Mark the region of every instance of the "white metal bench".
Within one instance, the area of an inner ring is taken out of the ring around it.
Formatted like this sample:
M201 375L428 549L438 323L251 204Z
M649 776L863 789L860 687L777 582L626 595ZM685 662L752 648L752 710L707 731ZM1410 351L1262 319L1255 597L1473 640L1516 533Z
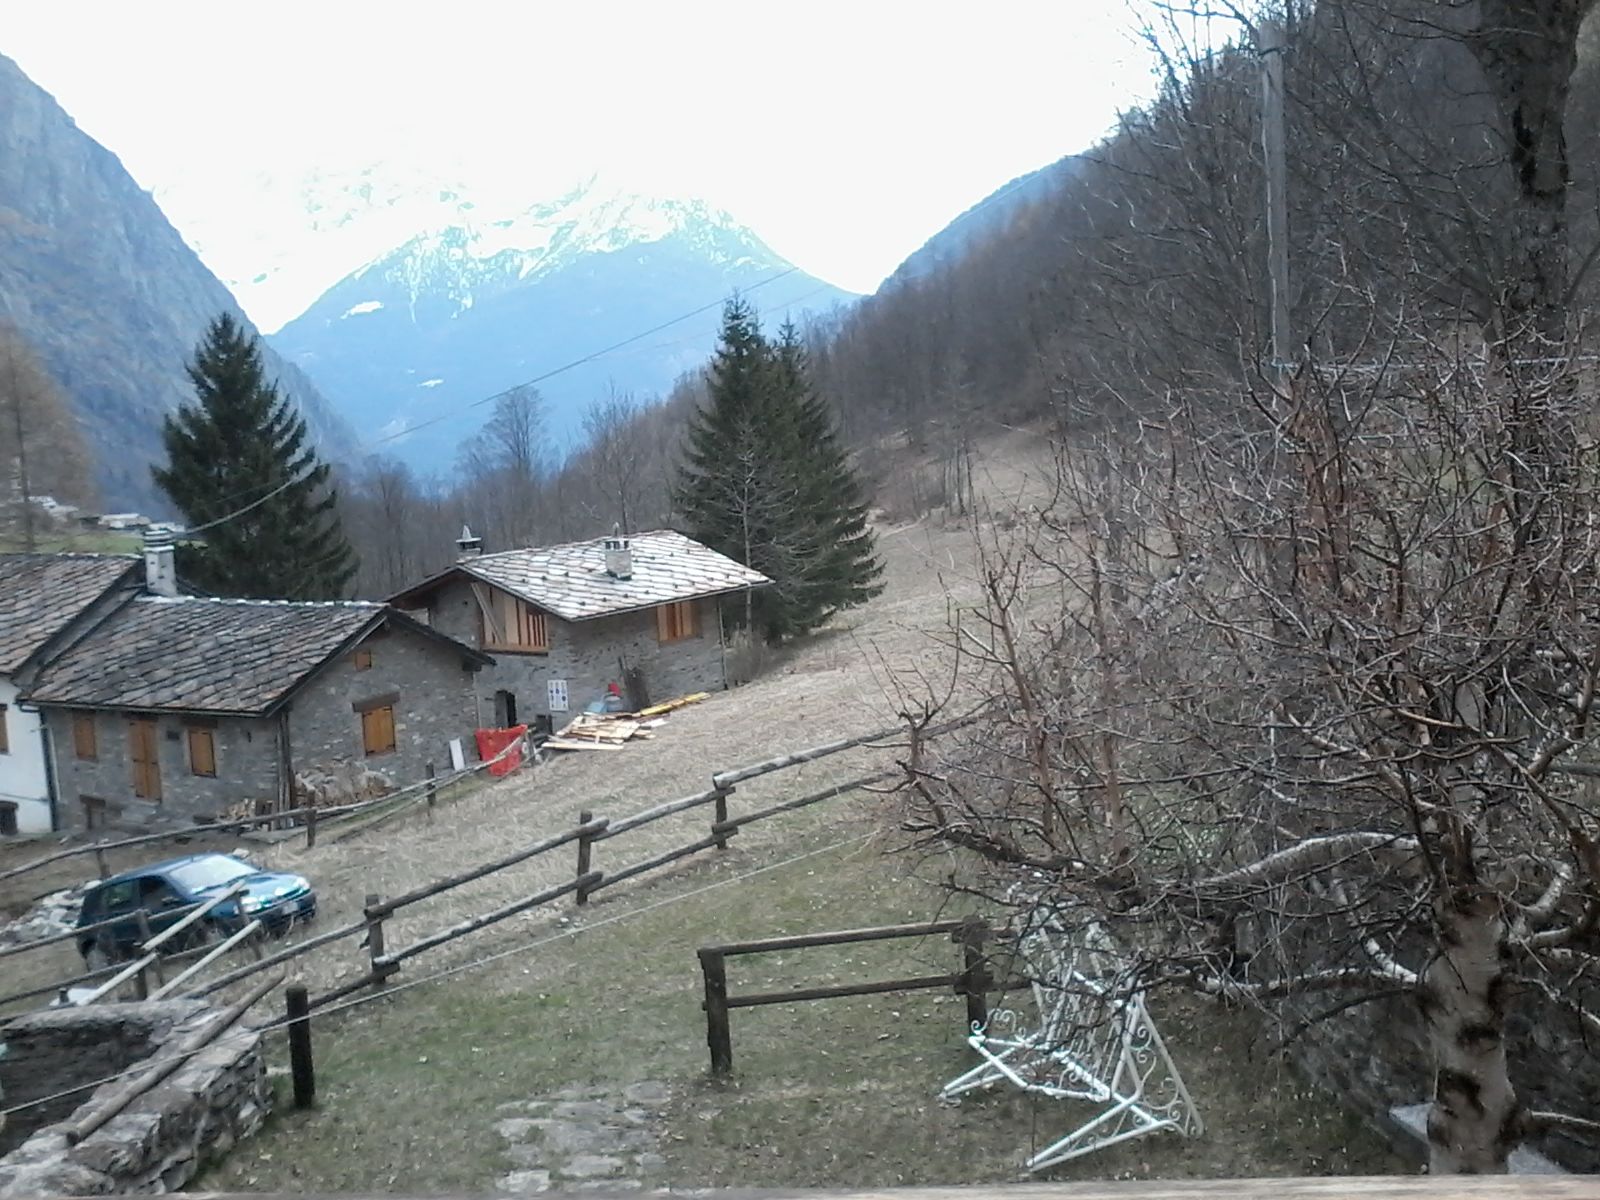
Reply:
M1124 1141L1167 1129L1190 1138L1203 1133L1203 1123L1146 1007L1142 992L1119 992L1103 936L1091 931L1076 942L1052 919L1040 920L1017 941L1031 985L1032 1009L996 1008L986 1026L974 1029L967 1040L983 1061L945 1085L940 1098L953 1101L965 1092L1005 1083L1027 1092L1101 1106L1097 1115L1027 1159L1026 1169L1034 1172Z

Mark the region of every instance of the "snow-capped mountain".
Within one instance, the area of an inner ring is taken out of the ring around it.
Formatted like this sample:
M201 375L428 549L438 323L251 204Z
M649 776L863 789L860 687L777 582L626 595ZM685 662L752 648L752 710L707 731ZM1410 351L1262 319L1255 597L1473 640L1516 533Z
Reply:
M698 200L649 197L592 178L553 200L513 208L451 197L449 215L343 278L270 340L280 353L309 373L370 445L431 469L447 467L457 445L487 414L482 407L458 417L465 406L708 305L711 309L542 382L553 435L564 444L578 424L583 407L612 385L642 393L663 392L679 374L702 363L715 341L718 302L737 288L778 319L848 300L849 294L797 271L728 214ZM430 423L427 437L405 436L422 423Z

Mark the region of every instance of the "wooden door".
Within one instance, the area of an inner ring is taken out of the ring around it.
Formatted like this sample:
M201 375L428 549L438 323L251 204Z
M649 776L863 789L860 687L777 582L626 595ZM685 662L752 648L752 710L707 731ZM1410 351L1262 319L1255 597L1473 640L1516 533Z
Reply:
M134 792L137 797L159 803L162 797L158 750L159 744L157 724L152 720L134 720L129 723L129 740Z

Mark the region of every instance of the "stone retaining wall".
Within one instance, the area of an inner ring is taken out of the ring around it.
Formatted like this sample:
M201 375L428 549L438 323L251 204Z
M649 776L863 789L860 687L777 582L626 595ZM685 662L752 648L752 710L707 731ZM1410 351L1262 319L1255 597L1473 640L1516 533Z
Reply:
M63 1125L76 1114L98 1106L119 1087L120 1081L18 1113L0 1135L0 1200L33 1196L163 1192L180 1189L209 1158L220 1155L259 1127L271 1105L259 1034L237 1026L214 1041L79 1144L68 1144ZM1 1028L0 1086L8 1106L59 1092L157 1056L165 1048L174 1046L216 1014L208 1005L193 1001L158 1001L48 1010L17 1018Z

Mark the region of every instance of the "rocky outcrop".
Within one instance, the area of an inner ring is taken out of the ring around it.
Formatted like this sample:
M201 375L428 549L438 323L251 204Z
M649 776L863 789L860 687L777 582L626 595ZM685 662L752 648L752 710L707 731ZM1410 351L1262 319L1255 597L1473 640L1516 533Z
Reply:
M94 454L102 499L108 508L165 513L147 468L160 454L161 417L194 396L183 368L209 321L224 310L243 317L228 290L211 274L113 154L82 132L48 94L31 82L13 61L0 55L0 319L14 323L70 399ZM327 457L337 458L354 450L351 433L299 370L267 352L268 369L299 406Z

